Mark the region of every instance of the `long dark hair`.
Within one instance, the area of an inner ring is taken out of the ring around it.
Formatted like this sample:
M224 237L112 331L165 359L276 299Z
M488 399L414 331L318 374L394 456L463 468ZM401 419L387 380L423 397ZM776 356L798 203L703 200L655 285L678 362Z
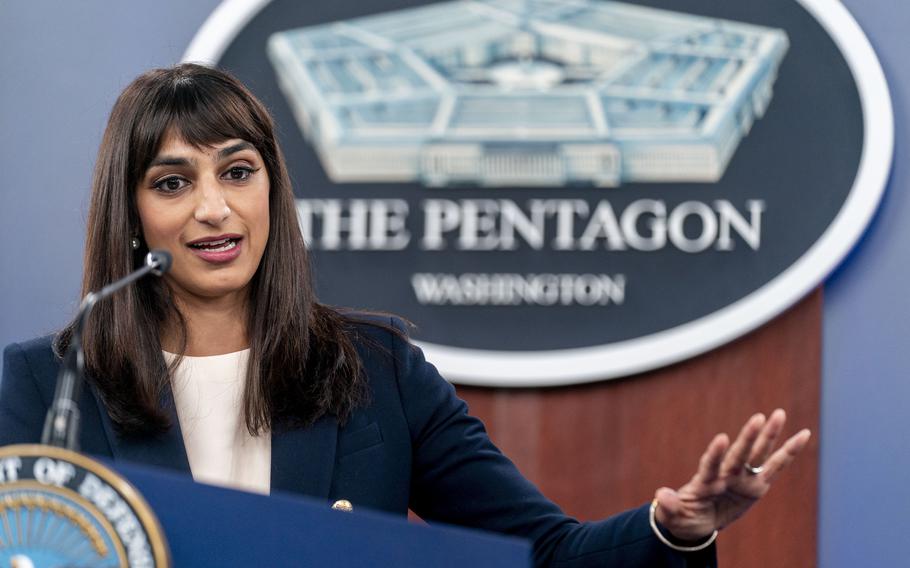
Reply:
M87 226L82 289L83 295L119 278L139 266L147 250L130 248L130 238L142 234L134 192L167 132L174 132L191 145L204 146L235 138L251 142L263 158L269 178L269 237L259 267L251 282L247 324L251 348L242 410L248 430L255 435L287 422L290 426L307 425L329 412L343 421L366 395L360 360L352 341L354 325L341 313L317 302L310 274L308 255L297 220L291 184L268 111L238 80L219 70L191 64L146 72L127 86L113 107L96 162ZM161 397L167 391L171 371L162 356L159 330L176 319L182 353L186 346L186 326L166 284L159 279L146 279L97 305L83 336L87 373L99 391L110 417L122 432L134 434L160 432L170 426L167 414L161 410ZM72 323L58 335L55 348L61 354L68 345L73 330Z

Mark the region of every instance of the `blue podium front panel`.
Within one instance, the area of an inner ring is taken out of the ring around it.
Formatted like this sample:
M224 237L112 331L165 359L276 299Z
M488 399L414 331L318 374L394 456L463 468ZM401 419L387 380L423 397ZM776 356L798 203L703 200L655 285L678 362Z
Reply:
M413 524L404 519L376 512L359 510L349 513L332 510L328 504L285 494L263 496L195 483L183 475L117 462L116 467L142 494L157 514L169 543L174 566L245 566L294 567L317 566L353 567L414 566L489 568L525 567L530 565L530 546L521 540L455 527Z

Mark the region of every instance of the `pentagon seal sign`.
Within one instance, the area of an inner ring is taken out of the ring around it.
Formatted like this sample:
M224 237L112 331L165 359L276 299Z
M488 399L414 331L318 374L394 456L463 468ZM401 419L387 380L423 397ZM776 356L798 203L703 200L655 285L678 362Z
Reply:
M496 0L336 2L305 6L290 0L227 0L216 9L189 46L183 60L215 64L239 76L274 112L295 190L301 229L313 255L320 297L327 303L394 311L420 324L417 340L444 375L455 382L499 386L557 385L631 375L697 355L738 337L768 321L820 284L854 246L873 216L886 185L893 149L893 121L889 91L877 57L861 29L838 0L627 0Z
M114 472L89 458L65 449L38 445L17 445L0 448L0 566L19 568L37 568L58 566L81 567L153 568L170 566L168 551L162 531L152 511L135 489Z

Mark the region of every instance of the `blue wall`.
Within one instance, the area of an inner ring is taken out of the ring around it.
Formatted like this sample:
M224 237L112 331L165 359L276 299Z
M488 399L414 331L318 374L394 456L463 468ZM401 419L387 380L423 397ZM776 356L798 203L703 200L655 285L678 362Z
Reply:
M845 5L850 9L878 53L890 85L896 120L895 156L891 180L879 215L854 253L827 282L825 293L820 483L820 567L909 566L907 543L910 518L906 508L910 501L910 411L910 380L906 377L910 366L910 241L910 171L902 156L910 126L910 66L906 63L910 53L905 34L910 17L910 4L900 0L845 0Z
M82 261L84 227L92 169L107 117L118 93L138 74L148 69L177 63L196 31L218 2L214 0L157 0L153 2L107 2L100 0L69 2L38 2L27 0L0 1L0 160L2 205L0 212L0 345L58 329L78 304Z
M2 173L0 223L0 345L51 331L61 325L77 303L83 227L91 169L106 118L117 93L135 76L148 68L176 63L195 32L217 3L213 0L137 2L103 2L99 0L48 3L25 0L7 0L0 4L0 169ZM910 226L902 222L910 217L910 172L900 157L909 127L910 69L905 37L910 5L901 0L844 0L877 50L891 85L896 117L896 157L892 180L880 214L861 245L826 285L821 450L820 565L827 568L907 565L905 547L910 518L905 509L910 500L910 435L910 413L903 411L910 399L910 383L903 375L910 366L910 298Z

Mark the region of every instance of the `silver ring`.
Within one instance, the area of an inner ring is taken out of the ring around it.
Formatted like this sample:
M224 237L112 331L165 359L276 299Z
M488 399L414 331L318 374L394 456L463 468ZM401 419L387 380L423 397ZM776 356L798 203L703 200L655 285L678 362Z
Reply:
M765 468L764 469L764 465L755 467L748 463L744 463L744 467L749 474L753 475L757 475L763 472Z

